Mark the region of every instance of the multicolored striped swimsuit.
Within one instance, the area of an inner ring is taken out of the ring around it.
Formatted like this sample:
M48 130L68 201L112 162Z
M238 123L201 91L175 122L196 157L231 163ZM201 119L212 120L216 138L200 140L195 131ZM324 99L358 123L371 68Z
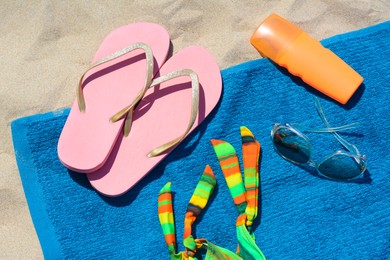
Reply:
M207 165L198 183L190 200L186 213L184 223L184 234L183 241L186 251L176 253L176 239L174 217L172 202L171 183L167 183L160 191L158 199L158 212L160 222L171 258L172 259L197 259L195 255L200 248L207 248L206 254L204 259L208 260L221 259L251 259L260 260L265 258L261 251L256 245L253 233L251 231L253 222L257 215L258 209L258 193L259 179L258 164L260 152L260 145L249 129L245 127L241 127L242 146L244 169L244 183L241 175L238 157L233 146L227 142L215 139L211 140L215 152L220 163L221 168L234 201L239 213L236 223L236 230L238 241L238 245L236 253L216 245L203 238L193 238L192 233L192 226L196 219L207 204L216 184L216 180L211 167Z

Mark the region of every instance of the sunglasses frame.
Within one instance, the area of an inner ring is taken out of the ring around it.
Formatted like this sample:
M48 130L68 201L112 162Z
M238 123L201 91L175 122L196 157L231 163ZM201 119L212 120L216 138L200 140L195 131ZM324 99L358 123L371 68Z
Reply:
M320 175L330 179L341 180L350 180L355 179L359 177L363 174L366 169L366 156L359 153L355 151L351 152L352 151L346 152L347 151L338 150L330 155L326 156L319 162L312 160L312 144L309 138L298 129L295 127L287 123L283 124L277 123L273 125L271 132L271 140L275 151L284 159L288 161L297 165L302 165L300 166L308 165L316 169L316 170ZM309 158L307 162L301 163L293 160L287 157L276 148L274 140L276 132L283 128L285 128L289 130L294 133L301 138L308 144L309 152ZM319 168L321 164L333 157L338 155L347 156L353 158L360 169L360 173L354 177L348 178L337 178L331 177L321 172Z
M312 129L296 124L295 123L293 127L291 124L281 124L277 123L273 125L271 132L271 140L275 151L284 159L297 165L308 165L315 168L320 175L330 179L339 180L351 180L355 179L359 177L364 173L367 168L366 157L365 155L360 153L356 146L348 142L339 135L337 131L348 129L356 126L358 123L354 123L343 126L337 127L332 127L328 121L323 110L319 100L316 96L313 96L313 100L318 114L324 124L325 124L326 128L322 129ZM287 128L305 140L309 145L309 160L304 163L295 162L295 161L288 158L281 153L279 151L275 146L274 139L275 134L281 127ZM325 157L320 163L317 162L312 159L312 145L310 139L301 131L313 132L332 133L337 140L347 151L339 150L330 155ZM353 158L360 169L360 174L354 177L348 178L336 178L328 176L320 172L319 168L321 164L328 160L337 155L342 155L347 156ZM299 127L302 131L297 129Z

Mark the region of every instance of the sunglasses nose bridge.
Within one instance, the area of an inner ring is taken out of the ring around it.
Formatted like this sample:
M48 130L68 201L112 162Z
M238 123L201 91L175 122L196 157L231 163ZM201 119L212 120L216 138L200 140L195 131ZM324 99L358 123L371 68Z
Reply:
M306 164L309 166L317 169L318 167L318 163L310 159Z

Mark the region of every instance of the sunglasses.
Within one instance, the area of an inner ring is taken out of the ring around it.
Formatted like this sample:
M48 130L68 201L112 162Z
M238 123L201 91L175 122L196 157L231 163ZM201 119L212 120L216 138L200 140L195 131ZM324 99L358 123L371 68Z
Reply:
M326 127L322 129L312 129L296 124L274 124L271 133L271 138L275 151L284 159L298 165L307 165L315 168L319 174L330 179L343 180L348 180L356 178L362 175L367 168L365 155L361 155L356 147L341 137L337 132L355 127L356 123L338 127L331 127L323 111L318 98L314 97L315 106L318 113ZM340 144L344 147L346 151L339 150L325 157L319 162L314 161L311 154L312 148L310 140L303 132L323 132L332 133Z

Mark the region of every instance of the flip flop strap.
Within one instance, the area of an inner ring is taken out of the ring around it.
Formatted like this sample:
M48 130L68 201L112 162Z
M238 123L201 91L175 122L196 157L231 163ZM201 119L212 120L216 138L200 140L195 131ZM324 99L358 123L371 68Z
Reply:
M199 80L197 74L193 71L189 69L182 69L169 73L158 78L154 79L149 88L155 87L156 86L171 79L179 77L186 76L190 77L191 81L192 93L192 99L190 119L187 128L184 133L180 136L156 148L149 153L147 157L154 157L160 155L174 146L181 142L186 136L194 125L198 113L199 105Z
M83 92L83 81L86 74L92 69L103 64L122 56L134 50L139 49L143 49L145 53L146 57L146 68L147 72L146 75L146 79L143 87L135 99L130 105L123 109L112 117L110 122L116 122L133 109L136 104L141 100L151 83L152 81L154 66L153 54L150 47L144 43L139 42L129 46L109 55L104 57L96 62L83 73L79 81L77 89L77 97L79 109L82 112L84 112L86 108L85 100Z

